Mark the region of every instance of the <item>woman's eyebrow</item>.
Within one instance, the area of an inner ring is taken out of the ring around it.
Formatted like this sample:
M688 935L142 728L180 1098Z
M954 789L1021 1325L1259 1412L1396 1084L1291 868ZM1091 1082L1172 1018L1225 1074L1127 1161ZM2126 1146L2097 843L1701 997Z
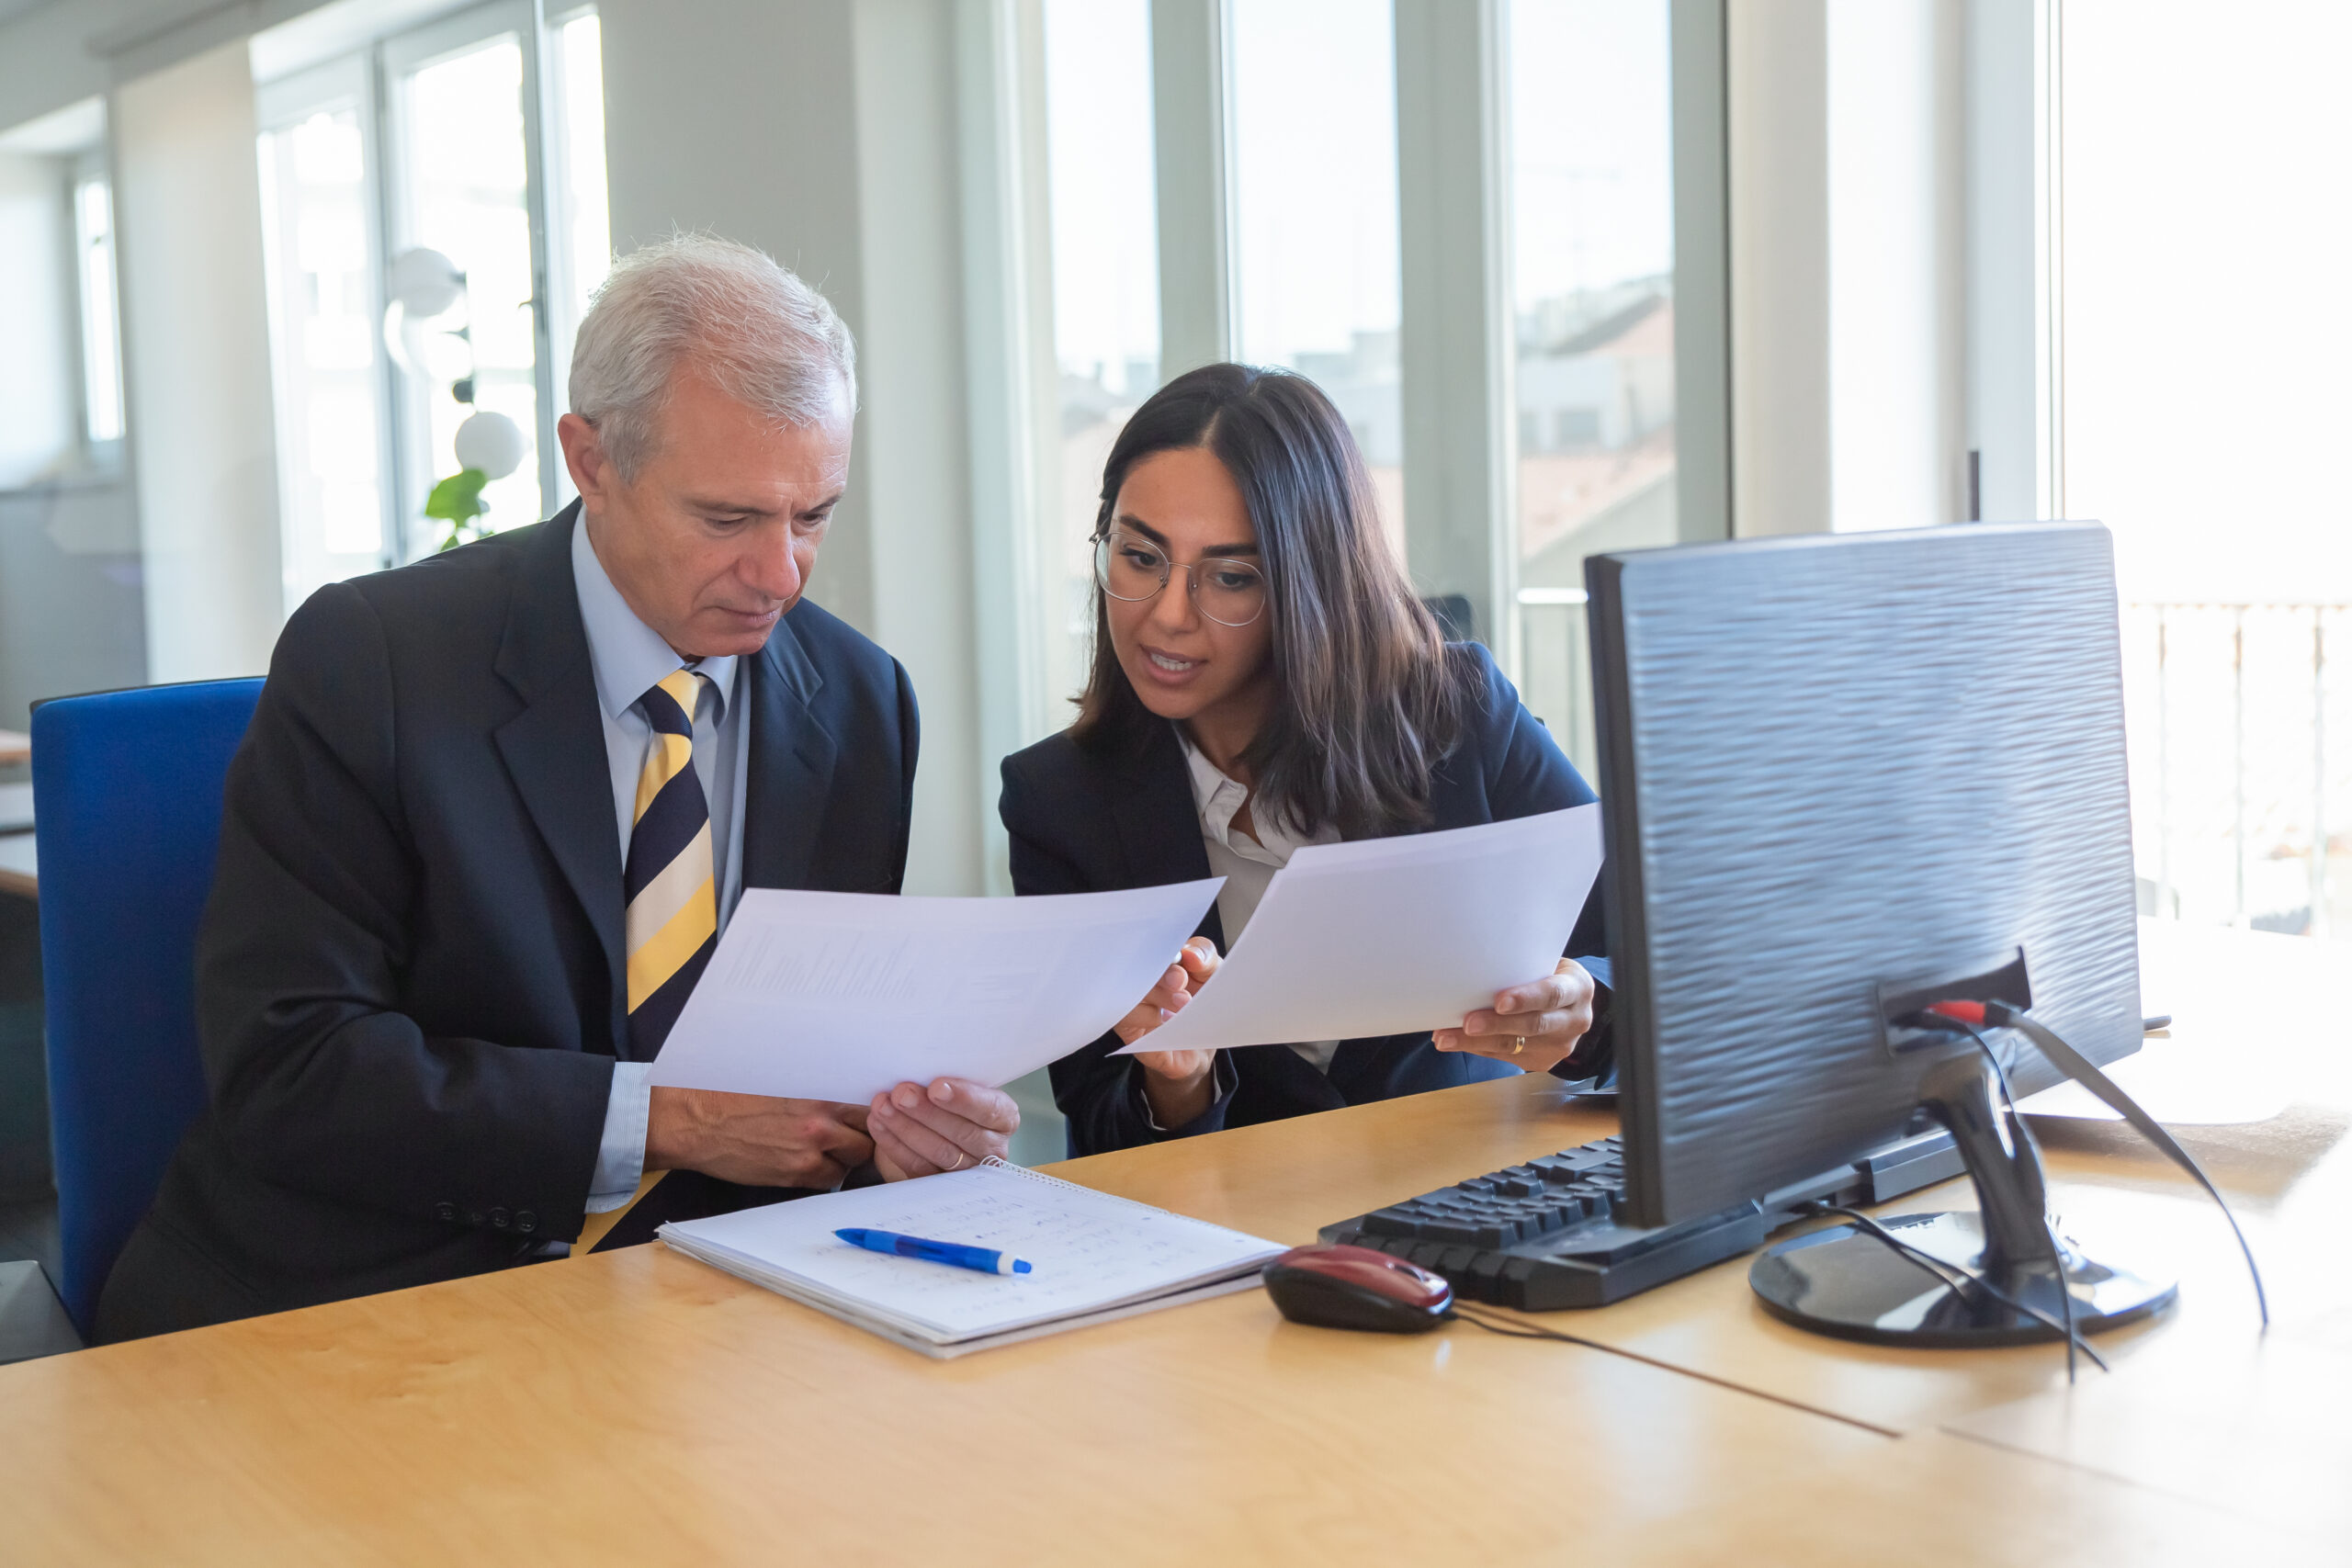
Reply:
M1167 553L1172 553L1170 542L1165 536L1130 514L1119 513L1113 520L1117 525L1142 535ZM1253 541L1204 547L1202 558L1227 558L1246 555L1254 556L1261 554L1260 547Z

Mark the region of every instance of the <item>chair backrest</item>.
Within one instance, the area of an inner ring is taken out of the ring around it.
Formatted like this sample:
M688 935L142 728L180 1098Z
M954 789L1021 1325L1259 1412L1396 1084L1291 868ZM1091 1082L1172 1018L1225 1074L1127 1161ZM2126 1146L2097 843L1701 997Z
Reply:
M77 1326L88 1336L100 1290L129 1234L151 1205L177 1144L207 1100L194 1010L193 942L214 874L227 767L252 717L263 683L257 678L153 687L51 700L32 714L33 772L52 1155L60 1206L61 1296Z

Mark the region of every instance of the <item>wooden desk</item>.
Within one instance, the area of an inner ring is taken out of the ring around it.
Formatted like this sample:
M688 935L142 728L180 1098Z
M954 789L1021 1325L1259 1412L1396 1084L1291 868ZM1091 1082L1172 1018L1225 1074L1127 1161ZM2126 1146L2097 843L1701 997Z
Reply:
M29 761L31 754L30 739L27 734L0 728L0 767Z
M503 1560L1020 1563L1256 1562L1788 1563L2341 1561L2340 1516L2279 1487L2218 1496L2112 1445L2130 1412L2093 1424L2047 1414L2060 1362L2050 1348L1940 1356L1877 1351L1781 1330L1748 1304L1743 1261L1560 1325L1668 1365L1555 1344L1496 1339L1465 1327L1400 1340L1291 1326L1254 1292L936 1364L653 1246L0 1369L0 1556L43 1562ZM1308 1240L1320 1224L1610 1130L1545 1080L1521 1078L1064 1164L1063 1176L1283 1241ZM2216 1170L2278 1235L2265 1255L2282 1322L2325 1355L2352 1298L2320 1252L2341 1246L2341 1217L2301 1205L2338 1156L2323 1123L2308 1138L2247 1134ZM2197 1242L2182 1314L2132 1337L2113 1389L2132 1393L2189 1372L2235 1396L2252 1318L2230 1295L2235 1263ZM2097 1201L2165 1229L2194 1226L2197 1205L2101 1129L2052 1149L2067 1209Z
M444 1560L1018 1563L1550 1561L1586 1542L1625 1561L1652 1531L1690 1510L1793 1487L1808 1473L1893 1446L1879 1434L1601 1352L1459 1331L1408 1339L1344 1335L1288 1325L1254 1292L940 1364L650 1246L0 1369L0 1554L30 1562L412 1562ZM1348 1208L1367 1179L1426 1186L1504 1150L1605 1125L1532 1098L1441 1096L1200 1141L1071 1164L1061 1173L1292 1240Z

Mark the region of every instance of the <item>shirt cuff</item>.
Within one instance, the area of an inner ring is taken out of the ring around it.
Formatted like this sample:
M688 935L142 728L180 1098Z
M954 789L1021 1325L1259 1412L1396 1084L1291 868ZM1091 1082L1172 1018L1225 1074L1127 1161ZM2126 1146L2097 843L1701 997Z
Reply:
M1213 1098L1210 1107L1193 1121L1173 1129L1161 1124L1143 1087L1144 1069L1139 1062L1131 1065L1131 1090L1149 1131L1159 1139L1212 1130L1204 1124L1220 1111L1238 1087L1238 1069L1230 1063L1228 1052L1221 1049L1214 1053L1212 1071Z
M596 1163L585 1208L588 1213L608 1213L628 1203L636 1194L643 1175L650 1099L650 1062L616 1062Z

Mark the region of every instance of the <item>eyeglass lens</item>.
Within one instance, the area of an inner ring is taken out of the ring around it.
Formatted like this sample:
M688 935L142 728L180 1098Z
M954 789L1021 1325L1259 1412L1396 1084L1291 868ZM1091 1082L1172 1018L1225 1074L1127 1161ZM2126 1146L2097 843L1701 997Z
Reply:
M1235 627L1250 624L1265 608L1265 579L1257 568L1244 561L1212 558L1178 570L1164 552L1148 541L1115 529L1096 545L1097 581L1107 595L1130 603L1153 598L1167 583L1175 570L1186 570L1193 601L1204 617Z

